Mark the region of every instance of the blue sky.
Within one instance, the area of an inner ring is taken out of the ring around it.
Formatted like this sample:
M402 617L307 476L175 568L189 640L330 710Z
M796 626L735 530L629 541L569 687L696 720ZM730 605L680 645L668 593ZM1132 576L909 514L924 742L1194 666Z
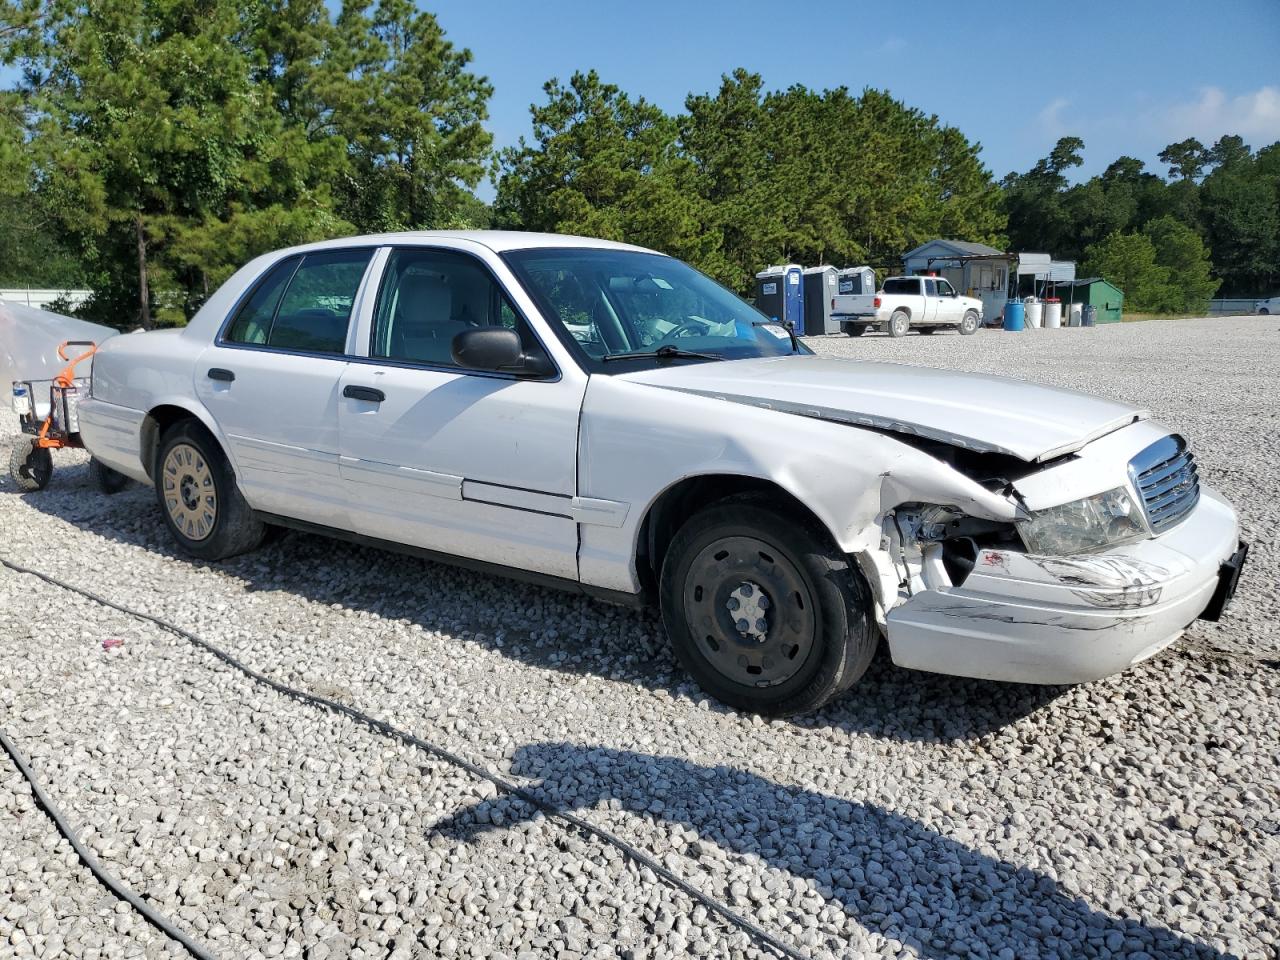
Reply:
M1063 0L1057 3L888 3L673 0L431 0L427 3L453 41L472 50L475 69L489 77L496 88L490 109L492 130L500 146L530 133L528 104L542 100L542 83L594 66L604 79L675 112L688 92L714 91L721 75L740 65L762 74L769 89L799 83L818 89L844 85L856 92L867 86L885 88L909 105L937 115L983 145L983 158L996 176L1030 167L1063 135L1079 135L1086 142L1084 176L1092 175L1124 152L1154 165L1162 146L1195 135L1207 143L1224 133L1238 132L1255 147L1280 140L1280 0L1160 0Z

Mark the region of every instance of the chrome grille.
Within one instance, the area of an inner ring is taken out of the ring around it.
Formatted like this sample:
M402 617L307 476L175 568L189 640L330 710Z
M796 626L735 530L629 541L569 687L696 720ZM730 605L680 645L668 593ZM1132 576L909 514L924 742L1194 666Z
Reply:
M1194 459L1181 436L1170 435L1150 445L1130 461L1129 470L1143 502L1144 510L1153 532L1158 534L1181 521L1194 508L1199 498L1199 482Z

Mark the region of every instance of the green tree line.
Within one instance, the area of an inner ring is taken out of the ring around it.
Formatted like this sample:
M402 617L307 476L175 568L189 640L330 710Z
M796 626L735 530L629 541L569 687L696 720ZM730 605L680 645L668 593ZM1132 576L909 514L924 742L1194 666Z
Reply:
M1215 293L1250 295L1271 289L1280 252L1280 144L1254 152L1236 136L1207 148L1192 139L1166 148L1167 178L1124 156L1097 177L1073 185L1066 174L1082 162L1083 142L1067 137L1029 171L996 181L981 160L981 147L962 132L877 90L766 90L759 75L736 69L712 92L691 95L674 115L587 72L549 81L531 111L532 135L496 153L485 125L492 86L471 68L471 53L450 43L436 18L407 0L347 0L335 12L322 0L0 0L0 63L19 69L19 81L0 94L0 285L85 286L95 291L83 314L119 326L182 323L235 268L255 255L291 243L364 232L489 226L586 234L643 244L678 256L743 292L757 270L771 262L866 263L892 271L905 250L940 235L1080 260L1084 272L1104 274L1126 290L1131 309L1191 310ZM487 174L497 186L493 206L478 201L474 191Z
M546 103L532 105L533 137L498 154L495 223L514 228L580 233L641 244L680 256L732 287L745 291L757 269L775 262L891 264L908 248L939 234L999 243L1004 225L999 190L979 158L980 148L956 130L873 89L854 97L844 87L819 93L798 85L779 92L764 92L761 77L740 69L727 76L714 94L688 96L683 115L673 116L602 81L595 71L574 74L566 85L554 80L545 85Z
M435 18L407 0L346 3L335 17L322 0L0 0L0 62L21 67L21 82L0 99L0 269L8 282L84 284L96 293L86 313L115 325L182 323L236 267L257 254L288 244L341 235L424 226L483 225L489 214L471 191L484 177L493 141L483 124L492 87L468 68L471 55L449 43Z
M1066 172L1082 164L1083 141L1073 136L1060 139L1050 154L1025 173L1008 175L1001 183L1010 249L1051 251L1057 258L1079 260L1084 274L1103 275L1125 290L1127 305L1141 309L1174 311L1200 308L1211 296L1246 297L1270 294L1280 280L1280 142L1254 151L1238 136L1228 135L1208 147L1192 138L1167 146L1158 157L1167 167L1167 178L1146 169L1142 161L1125 155L1116 160L1101 174L1071 186Z

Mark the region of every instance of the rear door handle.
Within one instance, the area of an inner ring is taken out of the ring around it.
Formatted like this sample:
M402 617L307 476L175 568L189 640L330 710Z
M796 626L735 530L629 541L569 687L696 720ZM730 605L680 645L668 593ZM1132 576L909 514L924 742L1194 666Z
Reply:
M365 386L353 385L349 385L343 388L343 396L348 398L368 401L379 403L385 400L385 395L382 390L375 388Z
M227 382L231 382L235 380L235 373L229 369L215 367L208 370L207 375L210 379Z

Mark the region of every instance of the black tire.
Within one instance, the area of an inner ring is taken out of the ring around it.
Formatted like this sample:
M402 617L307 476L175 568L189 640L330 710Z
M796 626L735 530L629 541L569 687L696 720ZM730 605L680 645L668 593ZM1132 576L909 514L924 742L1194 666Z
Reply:
M731 707L771 716L783 716L813 711L849 688L867 670L879 642L869 590L863 579L817 525L780 512L759 496L730 498L696 513L675 535L662 566L660 596L662 617L678 660L704 690ZM753 636L741 632L741 592L751 587L784 598L765 607L756 592L751 616L765 610Z
M961 323L958 328L960 334L966 336L973 335L978 330L979 322L977 311L970 310L965 313Z
M51 480L53 468L51 452L48 448L37 446L34 441L19 439L12 444L10 452L9 469L10 476L21 492L34 492L44 489Z
M1265 307L1259 309L1259 315L1269 315L1269 310Z
M215 439L197 420L185 420L171 427L162 437L153 470L154 485L162 516L173 537L184 551L200 559L217 561L255 549L264 539L265 527L240 494L230 465Z
M844 326L844 332L851 337L860 337L866 332L867 328L865 325L857 324L848 324Z
M127 487L130 481L128 477L104 464L96 458L91 458L89 465L89 475L91 484L101 492L107 495L112 495L121 491Z
M910 331L910 315L904 310L898 310L893 313L885 326L885 330L891 337L898 338L905 336Z

